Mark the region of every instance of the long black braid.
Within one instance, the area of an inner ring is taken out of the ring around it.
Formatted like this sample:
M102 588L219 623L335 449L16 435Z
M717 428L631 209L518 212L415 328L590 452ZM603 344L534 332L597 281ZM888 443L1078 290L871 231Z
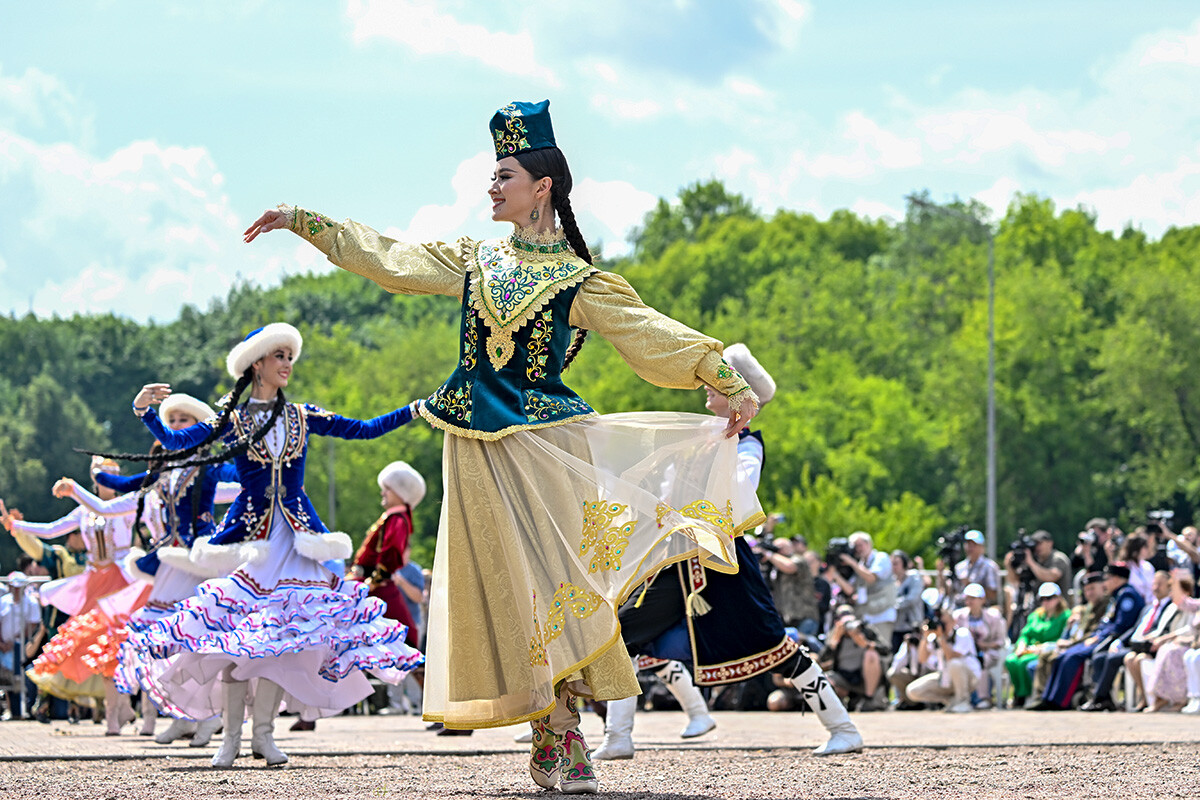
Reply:
M160 471L164 463L170 461L173 468L185 468L193 466L205 466L230 460L240 455L263 439L274 425L287 403L283 390L279 388L268 421L250 435L236 441L228 447L213 453L210 449L228 426L230 418L242 395L253 379L253 366L246 369L227 398L220 415L205 439L196 445L178 450L164 450L159 453L137 454L107 454L81 450L87 454L120 460L146 462L149 472ZM203 454L193 458L198 452Z
M551 204L560 222L565 238L575 254L589 264L595 263L591 253L577 225L569 197L574 183L565 157L559 148L554 147L519 153L515 157L524 169L529 172L535 181L545 177L551 177ZM579 352L587 335L587 330L578 327L574 331L574 339L565 354L562 369L566 370Z

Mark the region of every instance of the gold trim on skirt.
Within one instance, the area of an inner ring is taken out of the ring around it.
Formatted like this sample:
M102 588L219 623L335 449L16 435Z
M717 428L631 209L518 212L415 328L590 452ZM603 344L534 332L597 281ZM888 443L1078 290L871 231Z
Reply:
M665 565L698 555L707 568L729 573L738 569L732 540L763 514L752 488L738 481L737 439L723 437L724 421L710 416L668 413L606 415L559 426L517 432L493 442L447 434L444 445L444 497L431 585L424 718L456 728L500 727L545 716L555 707L556 685L563 681L573 694L611 701L639 693L635 673L622 641L615 611L622 598Z

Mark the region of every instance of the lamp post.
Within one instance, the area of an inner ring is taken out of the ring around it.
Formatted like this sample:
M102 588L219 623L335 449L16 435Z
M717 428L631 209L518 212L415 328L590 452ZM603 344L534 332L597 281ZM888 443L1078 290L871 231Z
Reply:
M937 205L917 195L909 195L906 199L911 204L930 212L965 220L985 231L987 235L987 275L988 291L987 314L987 388L986 415L986 479L985 530L988 558L996 559L996 504L997 462L995 384L995 292L994 257L995 233L993 227L971 215L952 208Z

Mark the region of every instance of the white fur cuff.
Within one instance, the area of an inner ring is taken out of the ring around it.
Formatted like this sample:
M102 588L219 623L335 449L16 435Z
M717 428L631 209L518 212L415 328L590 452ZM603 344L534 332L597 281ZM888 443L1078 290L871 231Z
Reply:
M140 580L152 584L154 583L155 576L145 572L139 568L137 561L146 555L145 551L139 548L131 548L123 560L123 571L136 580Z
M294 531L294 545L296 550L300 555L318 562L322 562L334 559L345 559L350 557L353 552L351 538L343 532L333 532L322 534L316 534L303 531Z

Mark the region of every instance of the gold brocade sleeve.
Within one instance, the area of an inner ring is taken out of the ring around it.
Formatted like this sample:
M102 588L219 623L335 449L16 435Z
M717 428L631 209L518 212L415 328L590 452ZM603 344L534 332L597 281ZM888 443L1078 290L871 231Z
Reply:
M692 389L707 384L728 397L732 406L739 407L746 399L758 405L757 398L741 375L724 361L720 342L688 327L644 304L635 291L623 277L609 272L597 272L583 283L573 303L570 320L571 325L598 333L612 343L622 357L641 378L656 385L669 388Z
M19 548L36 561L40 563L45 554L46 545L39 539L24 531L14 526L11 533Z
M291 229L323 252L332 264L370 279L390 293L417 295L447 295L462 299L466 266L463 255L471 243L465 238L454 243L408 244L384 236L364 225L348 220L344 223L337 223L319 214L297 207L293 211Z

